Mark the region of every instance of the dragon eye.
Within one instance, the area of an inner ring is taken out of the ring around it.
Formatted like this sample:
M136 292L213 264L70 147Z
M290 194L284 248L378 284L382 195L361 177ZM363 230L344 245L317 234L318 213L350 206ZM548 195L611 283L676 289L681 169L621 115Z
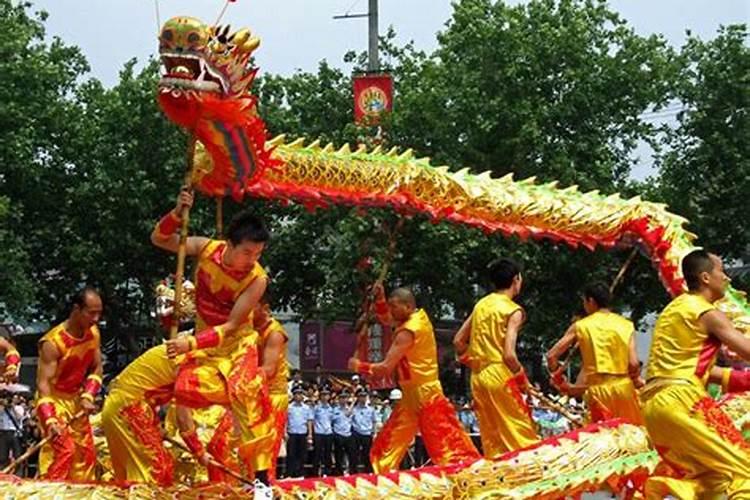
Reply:
M174 34L172 30L170 29L164 29L161 34L161 38L166 41L170 41L171 42L173 40Z
M188 43L193 44L197 43L200 39L200 35L197 33L193 32L188 35L187 39Z

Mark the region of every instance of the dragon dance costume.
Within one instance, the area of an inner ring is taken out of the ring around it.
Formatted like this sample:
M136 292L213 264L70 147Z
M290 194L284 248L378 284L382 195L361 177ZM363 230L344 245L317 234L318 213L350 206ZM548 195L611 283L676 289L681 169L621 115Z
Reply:
M530 446L538 441L530 410L524 399L519 385L525 377L523 372L519 375L514 375L503 360L505 335L508 321L511 315L522 308L506 295L501 293L492 293L483 298L475 305L472 315L469 345L465 358L472 369L471 384L474 406L479 424L483 451L486 458L495 458L506 452Z
M166 487L173 483L174 462L172 455L163 447L159 418L157 412L158 407L167 403L172 399L175 379L176 365L167 355L165 345L160 345L150 349L127 366L110 384L110 390L105 402L102 413L102 427L106 436L115 479L158 484Z
M260 453L252 457L252 470L259 470L266 464L270 462L269 479L276 479L276 465L282 441L286 431L287 413L289 401L287 384L289 371L287 359L287 350L285 345L278 360L278 366L275 374L268 384L268 388L273 421L275 430L273 444L270 450L270 456L264 456ZM224 464L232 464L233 460L231 443L234 426L234 421L231 413L227 411L215 431L208 448L212 455ZM288 342L288 336L282 325L274 318L270 317L265 325L256 325L260 339L262 352L269 335L274 332L278 332L283 336L285 344ZM209 476L212 481L233 482L232 478L214 467L208 466Z
M90 326L79 339L66 331L64 322L49 330L39 341L39 349L46 342L53 343L59 354L56 370L51 382L51 394L37 401L36 411L43 428L48 429L54 423L62 427L62 432L42 447L39 457L39 471L42 478L50 480L65 480L88 481L95 479L96 452L91 428L87 415L73 420L73 416L82 410L81 402L84 398L92 402L101 385L101 377L90 372L94 363L96 354L100 348L100 334L97 326Z
M642 396L645 425L656 448L665 462L674 469L678 478L652 477L646 483L647 498L663 498L667 494L688 498L727 494L730 499L750 499L750 447L728 416L707 393L705 386L709 372L716 360L721 343L700 325L700 316L716 307L701 296L686 293L677 297L666 307L657 320L648 366L648 380Z
M622 418L634 424L643 425L643 419L635 387L629 375L629 347L634 331L633 323L619 315L608 311L597 311L576 322L575 327L587 387L584 398L589 410L589 420L595 422L615 418Z
M233 333L225 334L220 326L227 321L238 297L257 279L265 279L266 273L257 262L250 272L233 270L222 262L227 245L226 241L210 240L199 253L195 278L196 292L196 335L192 340L194 349L186 354L180 365L175 386L175 399L178 404L192 408L201 408L217 404L230 407L240 430L239 456L248 468L254 470L266 470L270 469L275 430L271 416L271 408L264 377L258 367L258 333L253 329L251 317ZM202 446L192 430L192 435L183 434L183 438L194 453L200 454Z
M377 473L389 472L397 469L418 430L421 434L428 453L433 462L438 465L451 464L478 459L479 454L458 420L452 404L444 395L438 378L437 349L432 325L424 310L418 309L408 319L393 331L408 330L414 335L414 342L397 366L397 374L402 397L384 426L374 439L370 455L373 470Z

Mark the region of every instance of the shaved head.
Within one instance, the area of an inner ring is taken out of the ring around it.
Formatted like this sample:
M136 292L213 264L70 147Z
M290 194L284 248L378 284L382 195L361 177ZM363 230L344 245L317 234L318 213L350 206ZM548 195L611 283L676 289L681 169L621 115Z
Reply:
M410 289L404 287L400 287L393 290L390 295L390 299L394 299L407 304L412 307L416 307L416 301L414 295Z

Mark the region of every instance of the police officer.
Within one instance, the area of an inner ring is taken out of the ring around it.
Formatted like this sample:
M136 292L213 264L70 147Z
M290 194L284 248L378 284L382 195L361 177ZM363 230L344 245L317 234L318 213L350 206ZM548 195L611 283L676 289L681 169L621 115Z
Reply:
M319 393L319 401L315 406L313 411L314 415L314 451L313 470L315 475L321 475L325 476L331 474L332 470L333 424L333 417L334 409L330 402L330 391L327 387L323 387Z
M305 404L303 400L304 394L304 390L302 386L295 386L293 390L293 400L288 409L288 420L287 427L288 431L287 458L287 473L288 477L298 478L303 476L303 469L307 452L307 443L312 440L313 432L313 423L314 417L313 412L309 405Z
M344 472L344 464L346 463L350 472L354 472L353 463L352 407L349 403L349 392L341 392L337 398L337 404L334 409L333 416L333 432L335 463L335 475L342 475Z
M370 460L370 453L375 425L378 421L376 412L374 408L368 404L367 399L368 395L366 389L359 389L356 394L357 400L352 412L352 425L354 445L354 463L352 472L357 472L360 466L367 472L372 472L372 468Z

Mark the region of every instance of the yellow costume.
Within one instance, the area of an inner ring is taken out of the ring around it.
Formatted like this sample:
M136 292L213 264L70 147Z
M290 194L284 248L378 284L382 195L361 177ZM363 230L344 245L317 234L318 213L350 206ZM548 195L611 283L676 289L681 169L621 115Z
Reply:
M264 456L260 453L252 458L253 470L259 470L262 465L270 462L269 479L276 479L276 465L281 444L286 428L288 404L288 389L287 385L289 369L287 359L286 346L281 352L276 373L272 380L268 381L268 387L275 431L273 445L270 451L270 456ZM234 422L230 412L226 412L221 422L217 427L207 449L213 456L226 465L235 465L232 455L232 447ZM262 350L269 335L273 332L278 332L283 335L285 344L288 340L288 336L282 325L276 319L272 318L266 324L258 328ZM212 481L234 482L234 480L228 475L214 467L209 467L209 476Z
M652 477L646 484L646 498L661 499L668 493L681 498L714 498L726 493L730 499L750 499L750 449L730 419L707 394L705 384L711 368L714 364L721 344L718 340L703 329L699 321L701 315L716 308L700 295L684 294L671 301L657 320L648 365L648 380L642 396L645 423L654 445L666 463L674 469L679 478Z
M417 432L420 431L429 456L436 465L445 465L479 458L479 454L458 420L453 406L444 395L438 378L437 349L432 325L426 313L420 309L411 314L408 320L393 331L408 330L414 334L414 342L397 366L398 381L403 395L383 428L374 439L370 455L373 470L378 474L396 470Z
M96 452L91 427L87 417L71 420L73 416L81 410L80 402L83 387L100 346L100 333L96 326L88 328L81 339L74 337L65 330L65 323L61 323L44 335L39 342L40 349L43 342L51 342L59 352L58 364L51 385L51 396L38 399L37 406L52 402L57 417L61 423L70 422L61 434L41 448L39 459L40 476L44 479L86 481L95 479Z
M597 311L576 323L576 334L581 355L587 389L584 396L589 412L589 419L594 422L614 418L622 418L642 426L643 420L636 391L628 372L629 346L634 330L633 323L619 315L608 311Z
M251 316L247 322L231 335L225 335L218 327L210 331L216 336L214 346L189 352L180 366L175 387L175 399L179 404L194 408L199 408L217 404L230 406L240 429L241 445L238 450L240 457L251 467L251 461L261 470L269 469L274 436L270 402L264 382L258 368L258 335L252 327ZM255 280L267 276L258 262L250 272L239 272L223 264L223 256L227 245L225 241L210 240L200 252L195 275L196 289L196 332L226 323L237 299ZM266 457L261 461L253 460L254 456Z
M526 447L537 442L538 438L528 405L527 405L512 373L503 360L505 338L508 320L511 315L522 308L506 295L501 293L493 293L484 297L476 304L472 313L471 331L467 353L472 370L471 387L475 409L480 429L481 440L484 454L486 458L495 458L506 452Z
M102 427L107 439L114 475L117 480L151 483L167 486L172 485L174 466L172 456L163 446L157 408L171 400L173 394L176 366L167 356L165 345L160 345L150 349L131 363L111 382L102 413Z

